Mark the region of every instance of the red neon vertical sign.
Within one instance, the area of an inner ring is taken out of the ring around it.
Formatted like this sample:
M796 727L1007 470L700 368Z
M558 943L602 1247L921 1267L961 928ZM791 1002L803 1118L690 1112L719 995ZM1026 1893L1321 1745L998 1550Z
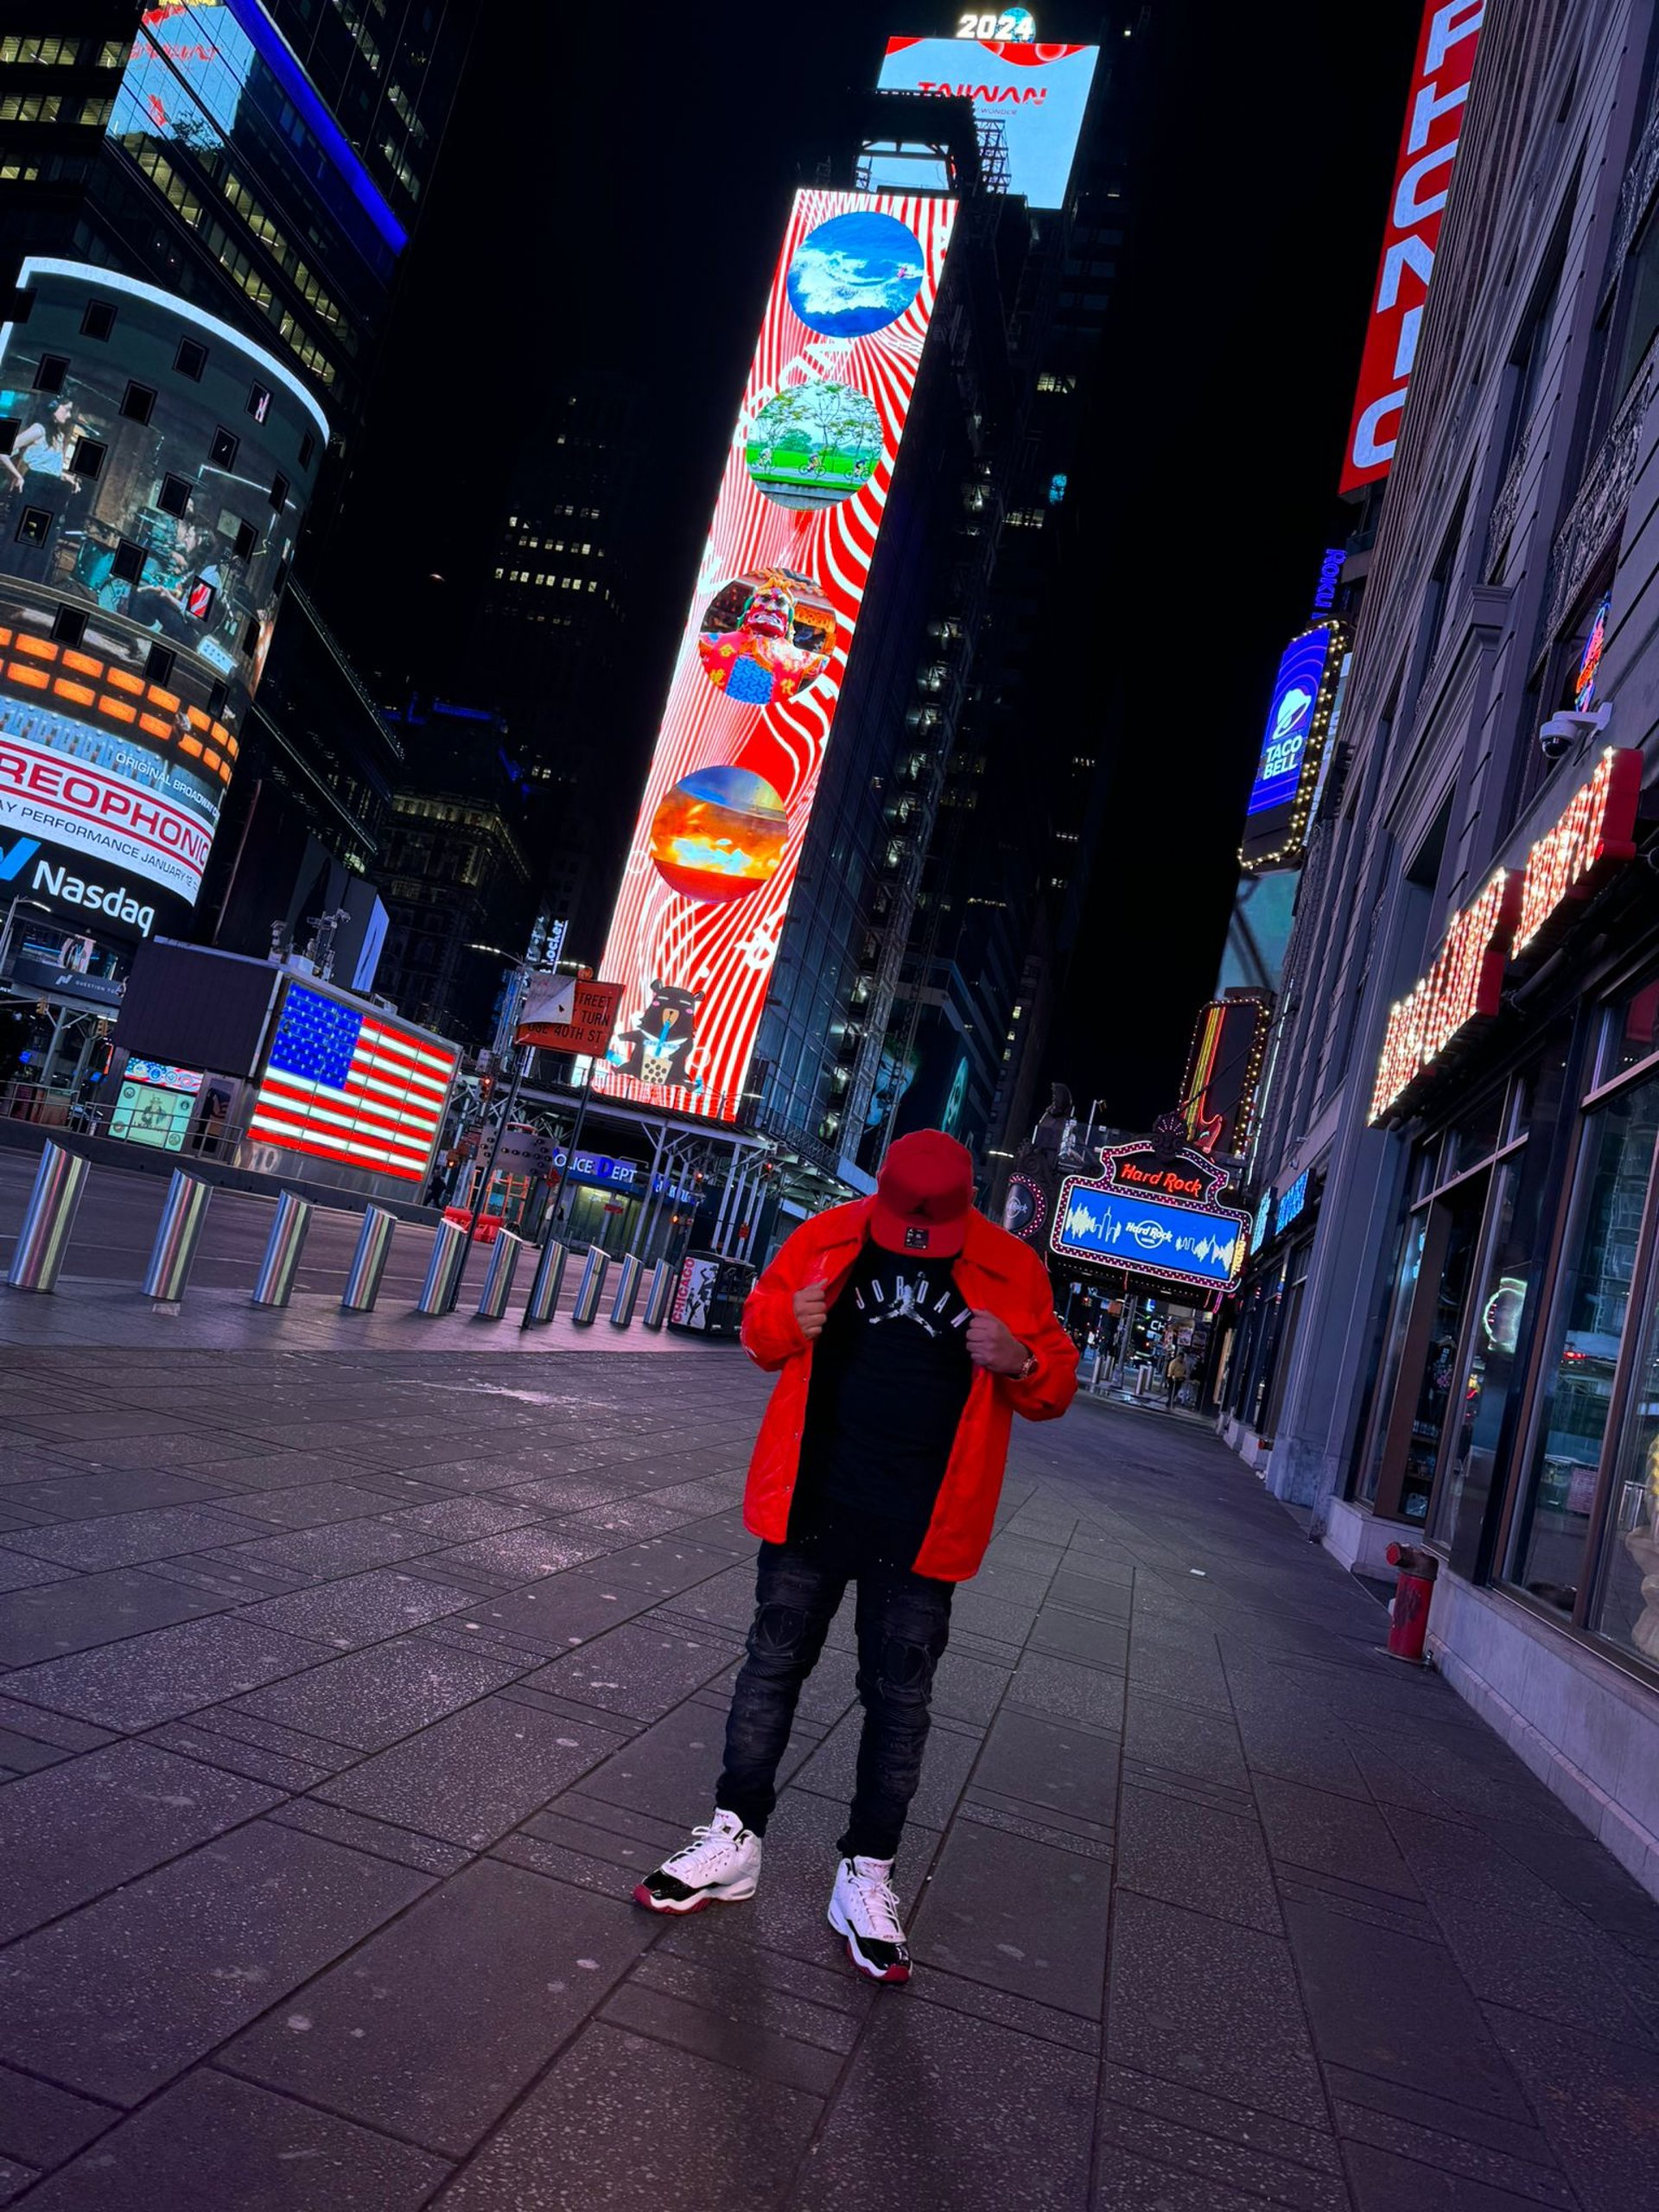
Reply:
M1484 0L1430 0L1421 33L1340 484L1344 493L1388 475L1391 465L1414 356L1484 14Z

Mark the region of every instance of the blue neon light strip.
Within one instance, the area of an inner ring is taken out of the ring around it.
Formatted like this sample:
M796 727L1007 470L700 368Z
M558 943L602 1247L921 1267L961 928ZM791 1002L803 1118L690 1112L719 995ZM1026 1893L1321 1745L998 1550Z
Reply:
M246 34L324 150L328 154L379 235L395 253L401 253L408 243L408 235L313 86L292 50L256 0L227 0L231 14Z

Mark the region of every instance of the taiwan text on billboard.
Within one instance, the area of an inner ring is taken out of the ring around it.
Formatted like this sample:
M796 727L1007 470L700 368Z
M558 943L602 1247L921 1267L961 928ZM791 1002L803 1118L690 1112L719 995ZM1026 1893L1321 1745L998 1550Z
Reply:
M971 98L977 118L999 124L1008 156L1008 189L1036 207L1056 208L1064 203L1098 57L1097 47L952 37L895 37L890 38L878 80L880 89Z
M1294 638L1284 652L1275 676L1261 753L1248 802L1240 857L1245 867L1289 866L1300 860L1324 755L1346 642L1345 624L1334 619L1317 623Z
M625 987L618 1028L595 1081L612 1095L728 1121L737 1115L957 210L949 200L813 190L796 195L726 467L601 969Z
M285 366L188 303L101 268L33 259L20 272L28 316L0 326L0 887L35 898L94 933L138 938L181 923L195 901L239 746L239 720L262 668L308 489L328 433L325 417Z
M1484 12L1484 0L1429 0L1421 32L1356 397L1339 486L1344 493L1388 475L1393 459L1452 171Z

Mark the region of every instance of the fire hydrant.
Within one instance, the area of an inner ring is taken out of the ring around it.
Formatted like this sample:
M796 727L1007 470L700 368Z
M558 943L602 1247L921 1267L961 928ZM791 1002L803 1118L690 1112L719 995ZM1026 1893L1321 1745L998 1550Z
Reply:
M1387 1547L1386 1561L1398 1569L1395 1594L1389 1606L1390 1624L1386 1648L1389 1655L1412 1664L1423 1665L1431 1599L1439 1565L1438 1557L1423 1548L1392 1542Z

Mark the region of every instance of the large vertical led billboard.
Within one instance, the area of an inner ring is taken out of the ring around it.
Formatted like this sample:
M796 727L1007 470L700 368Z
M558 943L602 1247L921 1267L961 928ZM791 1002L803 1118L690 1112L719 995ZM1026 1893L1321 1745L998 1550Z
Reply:
M1446 203L1484 13L1484 0L1429 0L1421 30L1410 90L1339 488L1344 493L1387 476L1391 466L1414 358L1444 208Z
M1290 642L1281 657L1270 699L1266 730L1248 805L1239 859L1246 868L1290 867L1300 862L1330 732L1346 648L1348 629L1341 619L1332 618L1310 626Z
M626 988L617 1032L596 1078L599 1089L653 1106L728 1120L737 1116L956 216L955 202L931 197L809 190L796 195L731 444L600 973Z
M889 39L878 80L880 89L970 98L978 120L999 124L1008 156L1008 192L1024 196L1034 208L1055 208L1064 203L1099 54L1098 47L1008 40L899 36ZM879 167L872 171L872 184L882 181Z
M195 901L239 747L239 721L257 680L328 424L309 394L282 363L182 300L102 268L30 258L19 274L27 313L0 327L0 891L29 895L99 934L139 938L181 924Z

